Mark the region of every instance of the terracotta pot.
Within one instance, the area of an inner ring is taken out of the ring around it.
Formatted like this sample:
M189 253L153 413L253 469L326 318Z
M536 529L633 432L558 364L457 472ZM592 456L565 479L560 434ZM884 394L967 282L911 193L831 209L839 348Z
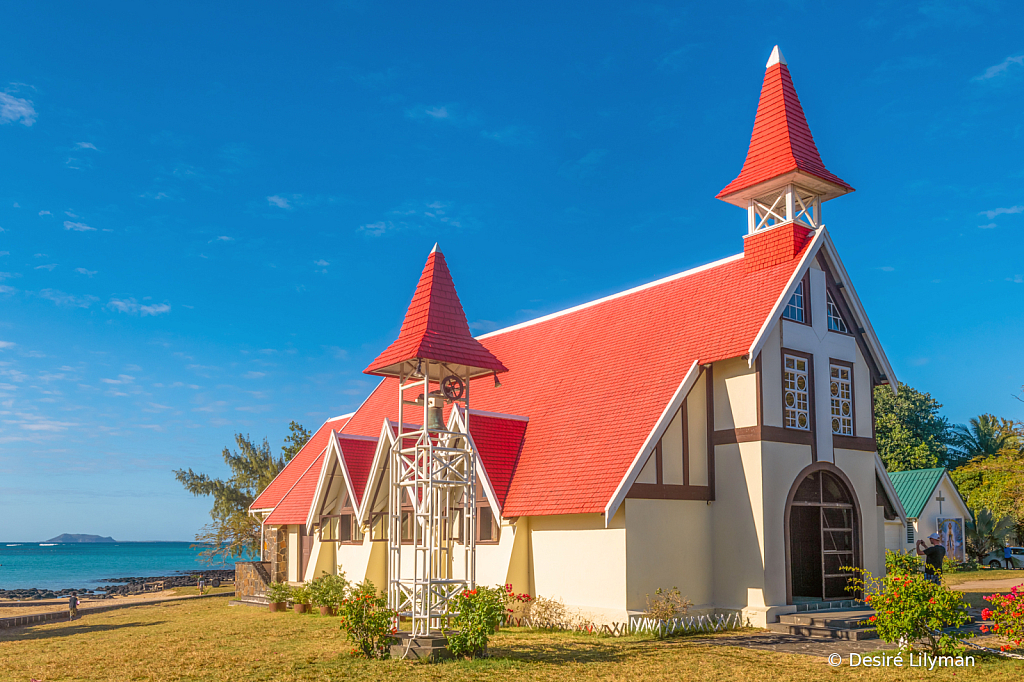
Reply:
M294 612L299 613L305 613L308 611L309 607L307 604L295 603L293 607Z
M334 607L328 606L320 606L319 609L321 616L334 616L335 612Z
M268 604L268 608L269 612L282 612L286 610L286 602L272 602Z

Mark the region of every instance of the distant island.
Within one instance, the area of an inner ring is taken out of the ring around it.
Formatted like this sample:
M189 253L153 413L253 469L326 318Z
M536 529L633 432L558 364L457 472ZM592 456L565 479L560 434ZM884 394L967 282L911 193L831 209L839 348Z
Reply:
M104 537L96 535L82 534L62 534L45 542L50 543L112 543L117 542L111 537Z

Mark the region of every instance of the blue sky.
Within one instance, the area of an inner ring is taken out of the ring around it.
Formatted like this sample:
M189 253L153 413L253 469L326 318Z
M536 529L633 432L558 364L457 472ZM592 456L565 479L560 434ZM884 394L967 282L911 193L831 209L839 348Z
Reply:
M1024 333L1024 41L1019 3L931 2L847 5L734 3L726 12L711 4L523 3L496 9L479 3L340 3L315 9L288 3L8 5L0 29L0 523L0 540L35 540L65 532L96 533L122 539L189 539L207 519L208 501L191 497L172 478L177 467L223 474L220 452L238 430L280 446L291 418L314 430L327 417L353 410L376 382L360 372L395 336L426 255L436 240L445 252L473 329L480 333L580 303L740 251L745 212L713 198L742 166L767 56L780 43L825 163L858 191L824 205L826 222L900 379L935 396L955 423L982 412L1022 419L1020 343Z

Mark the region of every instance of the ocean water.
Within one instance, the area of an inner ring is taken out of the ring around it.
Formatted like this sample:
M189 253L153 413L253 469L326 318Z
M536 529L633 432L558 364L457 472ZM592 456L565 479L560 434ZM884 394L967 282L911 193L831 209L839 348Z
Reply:
M206 563L198 556L202 548L193 548L189 542L119 542L115 543L69 543L51 544L29 543L0 543L0 589L40 588L55 589L73 588L94 589L104 584L100 580L124 577L143 577L172 575L179 571L197 571L205 569L233 569L235 561L245 558Z

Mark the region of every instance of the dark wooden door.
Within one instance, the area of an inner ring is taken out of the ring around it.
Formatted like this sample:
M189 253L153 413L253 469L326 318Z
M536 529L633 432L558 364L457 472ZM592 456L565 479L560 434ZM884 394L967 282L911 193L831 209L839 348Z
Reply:
M300 529L300 543L301 551L300 568L298 576L298 581L303 582L311 553L313 542L313 536L307 534L304 525Z

